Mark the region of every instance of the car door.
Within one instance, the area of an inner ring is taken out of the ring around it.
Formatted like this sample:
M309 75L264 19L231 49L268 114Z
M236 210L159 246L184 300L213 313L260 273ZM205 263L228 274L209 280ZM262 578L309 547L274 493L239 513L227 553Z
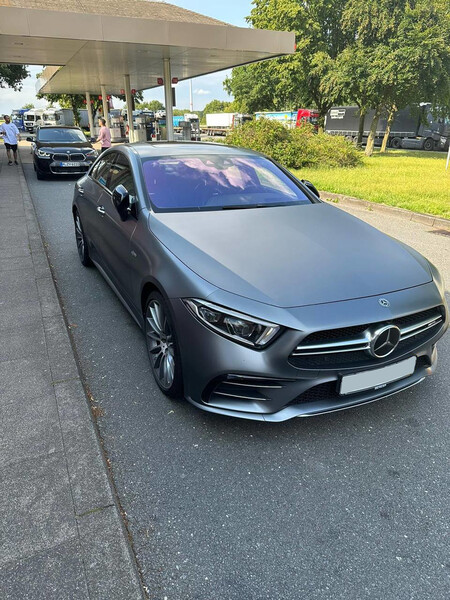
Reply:
M101 219L99 217L98 206L104 202L104 197L105 191L110 192L106 187L112 164L115 159L115 155L107 154L99 158L91 170L88 176L80 180L76 186L81 220L85 234L88 240L91 257L103 267L103 261L102 257L98 251L98 241L100 234Z
M113 191L119 185L123 185L131 196L136 197L136 188L130 163L125 155L120 152L112 152L108 155L114 155L114 159L110 164L109 171L105 180L103 192L98 198L97 202L98 224L98 233L96 237L98 251L102 259L102 264L106 273L120 293L129 304L131 303L130 284L130 270L131 264L130 241L137 224L137 212L131 212L123 222L113 199Z

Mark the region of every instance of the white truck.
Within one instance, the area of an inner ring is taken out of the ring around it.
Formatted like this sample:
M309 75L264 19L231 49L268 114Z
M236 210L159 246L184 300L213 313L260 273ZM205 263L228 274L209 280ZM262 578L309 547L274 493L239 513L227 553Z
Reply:
M63 109L49 108L44 110L43 117L43 126L69 126L74 125L74 117L72 109Z
M43 117L44 109L29 109L23 116L24 128L26 132L34 133L37 127L43 124Z
M252 115L248 115L237 113L214 113L206 115L206 127L204 131L206 134L211 136L216 135L225 135L235 127L241 125L247 121L252 120Z

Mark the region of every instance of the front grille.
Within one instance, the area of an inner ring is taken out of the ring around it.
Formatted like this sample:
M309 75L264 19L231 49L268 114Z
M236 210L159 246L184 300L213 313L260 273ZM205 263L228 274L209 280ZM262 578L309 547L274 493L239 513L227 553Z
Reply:
M341 400L342 398L338 391L338 381L334 380L332 381L326 382L310 388L298 396L288 404L291 405L295 405L314 402L329 402ZM429 367L431 363L430 358L426 355L425 355L418 358L416 364L416 370ZM350 395L356 399L360 396L364 396L370 390L367 390Z
M83 162L85 159L85 155L82 153L55 153L53 156L53 160L57 162Z
M289 357L290 364L298 368L311 369L344 368L375 365L380 363L380 359L372 357L368 352L370 339L369 331L384 325L391 324L395 325L401 330L401 338L398 347L388 358L393 359L405 353L413 350L433 337L441 329L445 316L444 306L435 308L405 316L392 320L375 323L316 332L307 336Z

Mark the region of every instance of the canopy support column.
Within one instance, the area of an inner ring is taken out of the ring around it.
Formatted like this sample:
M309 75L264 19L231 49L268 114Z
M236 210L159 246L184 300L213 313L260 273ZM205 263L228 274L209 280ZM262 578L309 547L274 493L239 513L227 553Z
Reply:
M127 117L128 124L129 128L129 142L132 143L135 141L133 119L133 107L132 96L131 91L130 78L129 74L124 74L124 86L126 103Z
M91 96L89 92L86 92L86 102L88 117L89 124L90 134L91 137L95 137L94 125L94 121L91 102Z
M170 60L169 58L164 58L164 83L165 99L166 121L167 141L174 141L173 116L173 109L172 86L172 82Z
M106 125L109 129L110 127L109 112L109 108L105 86L101 85L102 104L103 108L103 117L106 121Z

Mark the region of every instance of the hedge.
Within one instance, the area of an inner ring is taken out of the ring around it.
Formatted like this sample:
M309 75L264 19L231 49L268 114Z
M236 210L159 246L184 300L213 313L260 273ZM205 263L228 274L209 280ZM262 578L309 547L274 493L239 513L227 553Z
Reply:
M230 132L226 138L226 143L232 145L249 149L264 153L288 168L315 167L355 167L362 164L362 154L351 142L340 136L332 136L325 133L315 134L312 126L306 124L294 129L288 129L282 123L265 119L261 119L248 122Z

